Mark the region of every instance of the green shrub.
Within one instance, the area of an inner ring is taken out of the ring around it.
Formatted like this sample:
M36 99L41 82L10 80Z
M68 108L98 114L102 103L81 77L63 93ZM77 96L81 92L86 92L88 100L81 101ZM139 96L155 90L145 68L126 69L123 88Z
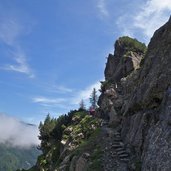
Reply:
M101 163L102 151L100 147L101 146L96 145L96 146L92 154L91 155L90 159L91 161L91 165L89 167L88 171L101 171L102 169Z
M145 44L140 42L136 39L133 39L127 36L123 36L125 37L121 37L120 36L119 41L123 43L127 49L127 50L132 51L145 53L147 48L146 49L146 45Z

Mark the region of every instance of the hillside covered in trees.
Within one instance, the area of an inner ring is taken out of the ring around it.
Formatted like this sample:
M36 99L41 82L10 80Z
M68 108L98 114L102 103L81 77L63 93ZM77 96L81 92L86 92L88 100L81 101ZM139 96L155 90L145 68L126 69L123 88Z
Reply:
M96 138L98 135L101 121L102 120L90 115L88 111L82 109L78 109L80 110L70 111L67 115L63 115L58 118L59 119L51 118L48 114L44 122L45 123L40 123L39 130L40 128L40 136L41 144L39 148L42 150L43 154L39 156L37 162L36 166L32 167L29 171L45 170L54 170L57 168L64 168L66 169L70 166L62 160L68 155L69 158L75 156L75 157L81 155L86 149L92 153L92 158L95 163L92 163L91 168L96 167L96 157L94 153L92 148L96 147ZM99 153L99 151L96 152Z

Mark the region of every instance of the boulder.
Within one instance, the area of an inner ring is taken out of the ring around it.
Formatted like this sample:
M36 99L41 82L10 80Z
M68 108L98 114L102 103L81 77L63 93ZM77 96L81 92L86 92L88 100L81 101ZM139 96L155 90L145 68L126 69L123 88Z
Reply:
M75 171L86 171L88 167L88 160L90 156L90 154L88 153L83 153L79 158L77 162L76 161L76 166Z

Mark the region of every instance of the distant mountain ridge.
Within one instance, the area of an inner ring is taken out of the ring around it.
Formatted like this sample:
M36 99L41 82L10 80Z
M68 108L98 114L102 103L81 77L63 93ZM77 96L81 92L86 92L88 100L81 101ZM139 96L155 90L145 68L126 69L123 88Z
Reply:
M20 148L16 147L12 147L8 146L5 144L0 144L0 171L13 171L20 168L25 168L25 169L29 168L35 164L37 156L40 154L40 151L34 146L27 149Z
M38 142L38 129L36 125L24 122L12 117L5 114L0 114L0 171L13 171L23 167L25 169L29 168L34 165L37 157L41 152L37 149Z

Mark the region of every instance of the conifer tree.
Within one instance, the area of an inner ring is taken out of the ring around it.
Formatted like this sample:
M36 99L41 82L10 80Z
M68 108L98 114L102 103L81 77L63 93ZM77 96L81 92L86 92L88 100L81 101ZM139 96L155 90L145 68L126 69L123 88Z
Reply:
M83 99L81 100L79 105L80 105L79 109L85 110L86 109L85 104Z
M54 128L56 124L56 119L50 117L50 114L48 114L45 119L44 123L40 122L39 127L40 134L39 137L40 141L41 140L40 148L43 152L44 151L47 149L48 145L47 145L49 140L51 137L51 133Z
M97 108L97 103L98 99L97 92L95 88L93 88L93 90L90 96L90 103L92 108L95 109Z

